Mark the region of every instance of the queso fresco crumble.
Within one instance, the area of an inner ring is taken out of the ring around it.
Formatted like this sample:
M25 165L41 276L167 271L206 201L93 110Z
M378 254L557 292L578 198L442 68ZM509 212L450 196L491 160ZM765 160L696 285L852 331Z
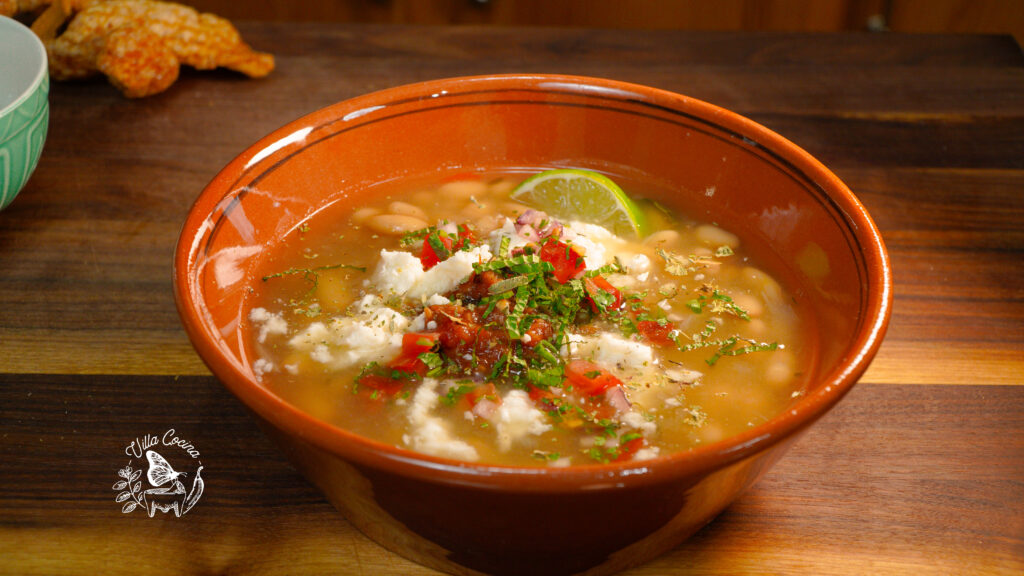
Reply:
M373 439L425 454L464 461L514 465L564 466L647 459L721 439L772 418L800 393L809 360L801 355L807 331L791 294L746 256L737 236L718 227L684 220L653 203L642 203L656 229L644 238L623 238L598 225L552 216L508 199L516 177L497 175L420 186L345 215L320 214L291 235L265 266L267 273L252 297L248 315L255 374L269 389L315 416Z

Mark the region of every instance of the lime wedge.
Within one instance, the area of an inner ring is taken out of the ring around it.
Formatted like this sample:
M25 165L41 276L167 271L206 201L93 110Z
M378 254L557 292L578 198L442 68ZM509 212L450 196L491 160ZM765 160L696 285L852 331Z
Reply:
M620 236L629 237L644 237L646 229L646 219L641 209L608 177L592 171L577 169L554 169L537 174L520 183L511 194L512 199L562 219L580 221L600 225Z

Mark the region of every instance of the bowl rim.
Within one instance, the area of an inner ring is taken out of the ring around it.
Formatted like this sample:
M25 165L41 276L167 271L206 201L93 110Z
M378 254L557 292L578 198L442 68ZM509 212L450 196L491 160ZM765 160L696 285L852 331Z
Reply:
M460 484L485 489L522 492L563 492L646 485L684 477L697 477L751 456L798 434L826 413L853 387L877 351L887 329L892 307L892 275L888 255L880 233L862 203L838 177L802 148L754 121L704 101L653 87L601 78L558 74L504 74L455 77L402 85L351 98L320 109L280 127L250 146L218 173L196 199L183 226L174 259L174 296L184 327L201 358L224 385L262 419L298 438L347 461L431 482ZM815 390L803 396L782 413L753 428L714 443L645 460L555 467L524 467L465 462L425 455L366 438L314 418L289 404L221 358L194 305L198 290L191 279L197 263L195 256L208 214L233 192L236 180L253 159L305 127L412 97L427 98L483 90L513 90L555 86L583 95L595 91L637 96L654 105L680 109L742 135L753 144L781 156L818 185L844 214L843 223L862 249L856 256L864 259L866 295L861 304L862 313L845 356L831 372L823 374Z
M6 27L25 37L34 48L35 53L40 57L38 61L39 66L29 85L8 105L0 108L0 117L5 116L23 104L39 87L48 73L48 57L46 49L42 42L31 29L15 19L0 15L0 29Z

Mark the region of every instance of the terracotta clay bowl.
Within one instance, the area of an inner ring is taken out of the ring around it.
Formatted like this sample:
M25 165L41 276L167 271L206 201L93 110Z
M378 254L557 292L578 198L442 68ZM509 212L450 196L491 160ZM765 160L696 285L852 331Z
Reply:
M301 471L320 488L349 521L382 546L428 566L454 573L607 573L642 563L678 545L714 518L777 461L798 435L840 401L866 369L885 333L891 308L891 275L885 248L865 208L838 178L806 152L768 129L726 110L677 94L616 81L566 76L524 75L456 78L402 86L341 102L288 124L251 146L219 173L197 199L185 223L175 258L175 289L180 315L195 348L213 372L255 415ZM817 360L807 391L778 416L739 435L686 452L664 455L654 460L563 468L516 468L464 463L426 456L362 438L307 415L257 384L243 315L247 290L256 280L254 271L265 248L331 202L356 207L375 195L375 184L413 176L509 168L571 166L621 174L644 174L676 192L657 200L697 216L705 216L764 243L788 265L817 326Z

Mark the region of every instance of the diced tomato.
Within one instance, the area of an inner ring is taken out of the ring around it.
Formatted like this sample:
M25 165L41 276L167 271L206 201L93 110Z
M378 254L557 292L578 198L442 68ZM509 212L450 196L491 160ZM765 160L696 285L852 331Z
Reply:
M427 270L438 264L442 260L442 256L446 259L451 252L453 248L454 243L452 239L446 235L438 235L437 237L447 250L447 254L438 255L430 242L429 237L424 239L420 255L419 257L424 269Z
M418 356L423 353L430 351L437 345L440 335L434 331L425 333L407 333L403 335L402 350L398 357L386 364L389 370L401 372L407 374L414 374L422 377L426 374L428 367ZM358 386L370 389L378 394L371 393L370 397L377 398L391 396L398 393L409 380L405 378L393 378L386 374L372 373L362 375L357 381Z
M531 385L531 386L528 392L529 397L536 403L541 404L556 397L549 389L544 389Z
M486 384L478 386L464 395L464 399L469 409L473 408L481 401L486 399L497 404L501 404L501 399L498 394L496 386L492 382L487 382Z
M421 353L431 351L439 340L440 334L431 332L432 333L407 333L403 335L402 352L397 358L388 363L388 368L408 373L414 373L422 377L427 372L427 367L419 357Z
M601 291L611 295L613 299L612 303L605 309L612 310L617 310L621 308L623 304L623 299L620 291L612 285L606 279L601 276L593 276L595 277L585 279L584 284L585 288L590 296L590 301L592 309L596 312L600 310L596 303L595 298L597 291Z
M650 342L656 344L673 344L674 342L671 337L671 333L675 328L674 324L667 322L663 324L656 321L646 320L637 322L637 329L641 336Z
M388 363L388 367L401 372L411 374L415 374L422 377L427 372L427 366L418 357L402 355Z
M643 443L643 437L636 437L620 444L619 453L615 460L620 461L628 459L642 447Z
M437 332L412 332L403 334L402 345L402 356L410 355L415 357L424 352L430 351L438 343L440 336Z
M403 387L405 381L400 379L393 379L383 375L372 374L368 374L363 376L358 380L358 384L379 392L386 396L397 394Z
M424 269L428 270L449 257L452 253L476 242L476 236L473 230L466 225L458 225L457 230L457 236L454 238L446 232L432 231L423 241L419 257ZM430 240L431 236L437 238L444 247L444 253L439 255Z
M531 349L535 347L543 341L552 337L554 333L554 328L549 320L542 318L535 318L524 335L530 337L523 342L523 346Z
M539 255L541 260L552 264L554 268L554 276L557 281L564 284L569 280L578 276L585 268L585 262L583 258L572 246L556 240L550 240L542 244Z
M460 241L455 247L461 249L463 246L477 243L476 233L471 227L465 224L460 224L457 228L457 234Z
M587 396L596 396L615 386L623 385L621 381L611 373L592 362L585 360L572 360L566 366L565 372L569 382L578 391Z

